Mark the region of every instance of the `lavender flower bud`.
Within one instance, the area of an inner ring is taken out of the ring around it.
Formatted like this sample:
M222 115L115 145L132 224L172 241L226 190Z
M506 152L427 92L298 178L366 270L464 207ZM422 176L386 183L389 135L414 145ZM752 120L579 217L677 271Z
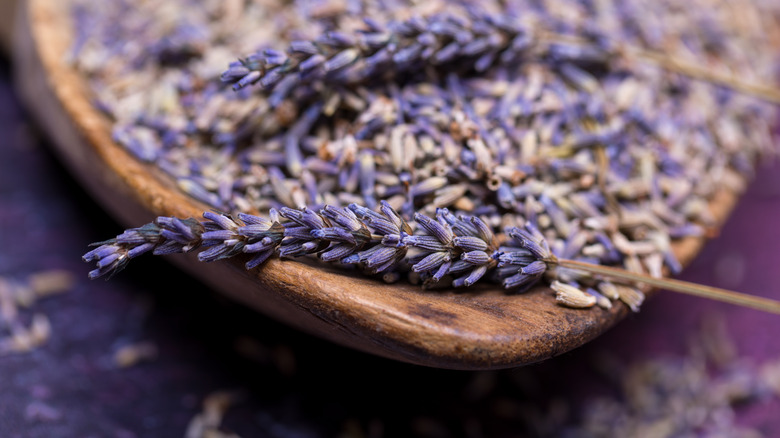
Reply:
M591 307L596 304L597 299L593 296L585 293L573 286L558 281L554 281L551 283L551 287L556 293L556 301L568 307L579 308L584 308Z

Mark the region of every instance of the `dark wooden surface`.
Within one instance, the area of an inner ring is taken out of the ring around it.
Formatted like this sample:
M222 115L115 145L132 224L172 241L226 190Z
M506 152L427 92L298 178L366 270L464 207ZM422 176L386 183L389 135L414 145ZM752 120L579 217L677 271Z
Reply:
M212 293L163 259L139 259L134 266L109 281L88 281L85 274L90 268L79 259L87 244L122 231L83 191L62 168L21 108L9 83L7 68L1 69L0 84L0 275L21 277L43 269L64 268L73 272L78 280L72 291L38 302L34 311L48 314L54 331L49 342L31 353L0 358L0 437L182 437L190 418L200 411L200 400L214 390L243 388L246 400L228 411L223 427L246 437L329 437L352 431L351 436L503 437L522 436L531 428L520 412L500 411L499 406L527 406L549 414L550 399L567 400L573 413L583 407L578 400L612 391L611 383L592 370L605 356L626 363L683 355L703 318L715 314L724 318L743 360L761 361L780 356L780 317L731 306L662 292L650 299L639 314L630 316L600 338L576 350L539 364L511 370L474 372L439 370L401 363L356 352L295 331ZM780 299L780 165L762 170L718 239L711 242L681 278ZM780 404L777 399L738 410L737 422L757 428L767 436L780 436ZM159 349L158 359L124 369L113 366L112 356L120 346L140 341L152 341ZM50 420L29 415L30 407L42 403L56 410L60 416Z

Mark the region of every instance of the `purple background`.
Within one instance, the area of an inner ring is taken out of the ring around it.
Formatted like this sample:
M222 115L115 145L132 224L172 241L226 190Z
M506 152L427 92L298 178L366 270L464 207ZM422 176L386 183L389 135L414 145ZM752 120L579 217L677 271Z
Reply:
M0 275L19 277L44 269L65 268L75 273L78 282L70 292L38 302L34 310L48 314L54 331L49 343L34 352L0 358L0 437L141 436L182 436L190 418L200 411L200 400L214 390L245 388L245 401L229 411L223 426L244 436L295 437L333 436L354 427L370 436L448 435L445 430L456 431L453 436L516 436L526 425L522 418L496 414L496 407L507 402L545 410L551 398L569 399L575 408L583 397L613 392L613 385L592 369L607 356L620 363L683 355L706 317L723 317L743 359L757 362L780 357L780 317L667 292L658 293L642 309L597 340L573 352L538 365L498 372L461 372L430 369L386 360L351 351L294 331L212 293L159 258L143 258L108 282L86 280L88 266L79 260L89 242L105 239L122 231L83 192L58 163L16 101L5 66L0 77ZM682 275L684 279L780 299L780 165L763 168L721 233ZM753 426L768 436L780 436L780 404L777 399L738 409L738 423ZM118 370L111 357L120 346L141 341L152 341L160 350L157 360ZM43 403L59 411L59 418L46 421L24 415L30 403ZM258 349L251 358L236 352L236 339L251 338Z

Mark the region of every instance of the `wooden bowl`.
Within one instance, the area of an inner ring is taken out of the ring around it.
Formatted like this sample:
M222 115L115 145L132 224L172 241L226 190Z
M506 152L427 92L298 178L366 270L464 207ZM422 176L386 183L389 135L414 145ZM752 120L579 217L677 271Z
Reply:
M563 353L590 341L625 317L630 310L619 302L609 311L600 309L574 310L556 305L549 288L540 287L521 295L508 294L496 286L464 291L426 291L409 284L387 284L372 278L350 275L295 261L271 260L256 270L244 271L241 261L201 263L192 255L177 255L169 259L215 289L270 316L305 331L343 345L381 356L427 366L457 369L498 369L537 362ZM111 140L111 122L93 107L86 79L64 61L72 37L66 1L28 0L20 4L13 50L15 74L19 90L29 110L48 133L60 157L89 192L124 226L133 227L149 222L157 216L200 217L209 207L191 198L177 189L172 179L150 165L141 163ZM734 206L736 193L721 192L710 204L714 217L722 221ZM690 238L676 243L673 250L683 264L689 262L702 247L703 240ZM133 275L132 266L122 275Z

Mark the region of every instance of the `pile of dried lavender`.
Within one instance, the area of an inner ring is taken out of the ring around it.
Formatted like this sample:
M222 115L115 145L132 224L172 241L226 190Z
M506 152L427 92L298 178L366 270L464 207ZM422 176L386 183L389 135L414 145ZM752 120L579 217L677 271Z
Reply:
M271 347L249 337L242 339L247 357L254 357L253 365L263 364L265 379L291 375L307 392L313 389L319 396L296 391L295 386L285 388L284 396L288 406L316 406L319 410L324 402L337 412L327 420L336 420L342 433L329 432L321 422L312 429L297 430L297 435L360 437L375 436L468 437L770 437L777 429L766 422L780 399L780 357L756 358L746 354L733 342L721 318L706 319L700 331L684 332L690 341L688 350L663 354L643 352L630 360L625 354L602 344L600 348L541 367L459 374L455 376L428 378L412 373L402 374L403 382L387 383L392 389L371 385L368 396L352 387L337 395L328 390L339 384L321 384L321 363L308 364L316 369L311 383L306 358L293 348L286 352L297 358L299 368L290 374L279 363L271 366ZM269 414L264 407L257 407L257 396L267 397L272 391L264 387L262 393L221 390L209 393L203 398L201 411L192 416L185 437L221 437L254 436L274 429L256 419L262 416L275 419L271 424L287 432L279 436L296 435L288 430L313 418L298 410L295 415ZM392 409L382 409L384 399L392 394L408 394L408 387L425 390L419 399ZM254 420L250 429L240 419L242 414ZM364 411L359 408L368 401L372 408Z
M50 336L51 328L48 317L42 313L34 313L27 328L20 314L20 308L31 308L38 299L68 290L73 282L73 278L69 271L53 270L36 273L31 275L23 281L0 276L0 357L9 354L27 352L33 350L46 342Z
M616 393L609 396L591 397L585 402L580 416L568 432L573 436L605 437L618 436L707 436L758 437L765 436L766 431L747 428L738 421L739 408L759 405L780 396L780 358L774 358L758 363L738 354L738 348L726 333L726 327L717 319L705 324L701 333L695 336L688 352L684 356L647 359L628 366L610 366L603 370L616 386Z
M780 8L771 2L645 2L629 0L612 4L585 2L375 2L323 0L286 3L176 0L161 7L142 1L116 0L97 4L75 0L74 17L78 25L73 61L90 79L99 107L115 120L114 138L140 159L155 163L196 199L238 216L207 214L207 224L168 218L126 233L86 256L99 262L93 277L113 272L139 253L190 250L194 241L213 246L200 256L208 261L245 252L254 253L251 268L278 250L281 256L317 254L326 261L357 263L392 280L409 272L431 281L450 277L456 286L471 284L502 263L497 275L514 288L528 284L543 272L527 249L500 250L508 235L502 230L538 230L545 239L519 239L523 242L547 240L551 254L660 276L663 269L680 270L669 243L684 236L700 235L711 222L706 203L718 189L740 190L758 158L773 153L770 125L777 108L725 85L704 81L631 54L637 50L663 54L753 83L773 83L778 62L776 21ZM589 279L557 272L559 297L574 296L580 305L609 304L620 296L635 309L643 297L638 290L620 292ZM247 213L264 212L275 207L288 222L260 219ZM259 49L257 53L230 64L233 58ZM407 247L419 252L403 263ZM508 263L509 254L519 254L522 262ZM404 229L416 217L418 231ZM577 295L565 282L587 290ZM219 80L236 83L237 93Z

